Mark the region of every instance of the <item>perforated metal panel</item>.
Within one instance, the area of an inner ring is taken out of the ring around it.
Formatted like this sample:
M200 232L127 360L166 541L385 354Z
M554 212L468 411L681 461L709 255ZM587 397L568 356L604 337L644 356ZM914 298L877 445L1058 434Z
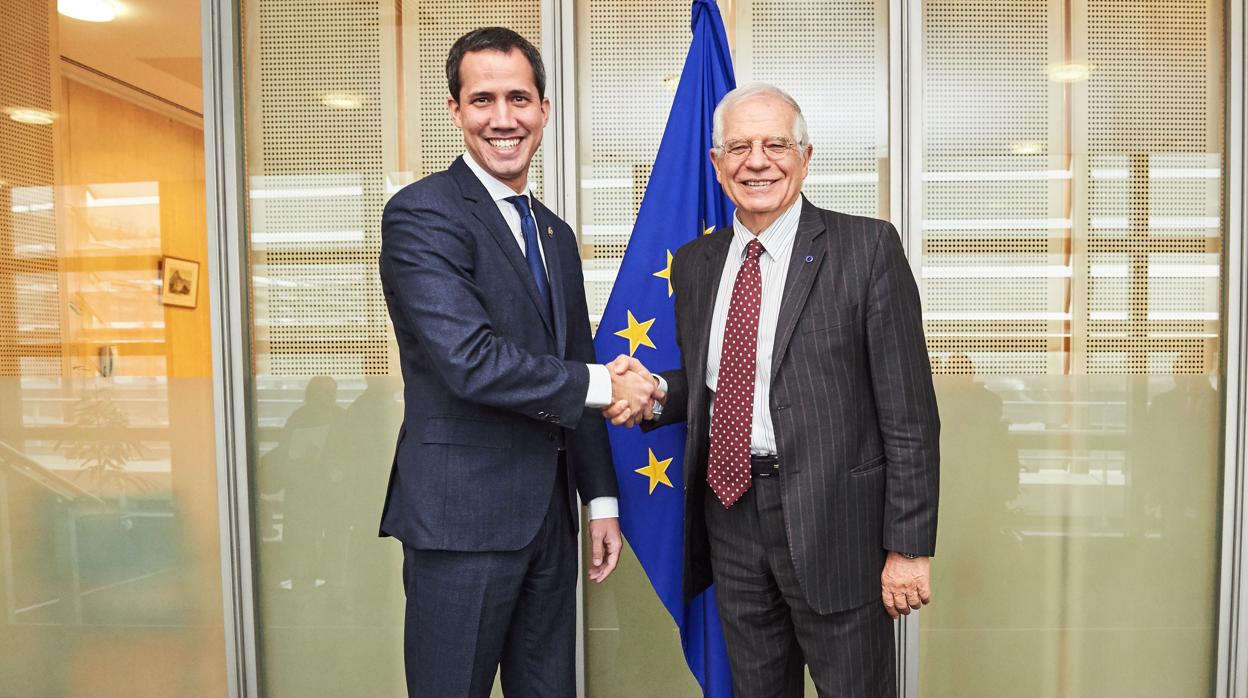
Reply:
M1054 42L1049 3L1039 0L1016 0L987 6L962 0L928 0L923 10L923 184L921 229L925 315L935 372L957 372L963 363L940 361L958 352L972 357L976 372L1047 373L1059 363L1053 336L1065 329L1065 300L1070 282L1062 252L1069 232L1053 194L1070 179L1056 172L1054 153L1063 147L1052 116L1055 97L1044 72ZM1008 53L982 50L993 43L1008 45Z
M1210 371L1216 364L1221 208L1221 100L1218 90L1220 8L1189 0L1139 5L1108 2L1075 3L1067 24L1062 5L1036 0L1013 0L988 6L964 0L927 0L923 12L923 177L921 213L925 315L935 367L954 352L970 355L978 373L1128 373ZM1086 66L1086 79L1058 80L1058 69Z
M1081 262L1088 279L1086 369L1088 373L1207 373L1217 369L1222 237L1222 166L1223 102L1220 73L1223 62L1221 4L1197 0L1180 0L1143 4L1090 0L1086 6L1086 56L1095 69L1087 84L1086 125L1085 165L1087 208L1080 218L1086 232L1087 255Z
M253 35L247 54L250 199L250 229L253 266L254 347L258 373L281 376L388 374L393 340L375 263L380 249L380 220L385 201L399 186L446 167L463 151L463 139L446 112L445 56L454 40L472 28L494 24L512 26L537 44L540 39L538 3L405 2L397 7L380 0L325 2L310 0L258 0L248 3ZM530 176L540 196L540 155Z
M734 67L739 83L768 81L790 92L803 107L816 155L803 190L816 204L847 212L876 216L881 215L880 162L887 157L887 2L880 0L839 1L763 0L735 3L737 15L727 14L724 21L735 38ZM598 317L608 298L649 177L690 40L688 2L656 1L623 3L594 0L578 5L578 26L589 28L577 34L580 192L580 229L587 253L586 284L591 316Z
M839 211L875 217L883 215L880 187L881 160L888 156L888 32L886 0L759 0L739 3L737 65L739 84L758 81L773 83L790 93L802 107L814 147L813 161L803 191L816 204Z
M410 133L417 178L444 169L464 151L463 137L449 117L446 104L448 95L445 67L448 52L455 40L470 30L485 26L504 26L515 30L536 46L541 47L540 5L536 0L475 2L467 3L454 0L403 1L403 50L405 54L403 83L413 87L406 104L414 117L408 124L419 129ZM530 183L538 197L542 195L542 156L540 152L533 159L530 171ZM548 59L546 63L549 84L551 67Z
M679 0L648 0L627 3L610 0L592 0L577 4L577 71L579 198L579 234L587 258L585 265L587 300L591 316L596 321L606 304L648 181L690 41L690 3Z
M61 371L60 292L57 247L54 195L53 124L22 123L0 111L0 376L59 375ZM34 110L52 116L54 76L51 43L51 13L43 0L5 0L0 11L0 108Z
M380 214L385 201L383 95L387 71L382 62L382 14L379 0L325 3L306 0L262 0L252 3L255 52L248 55L248 105L250 197L249 224L253 265L254 352L257 373L271 375L344 375L387 372L390 335L376 271Z

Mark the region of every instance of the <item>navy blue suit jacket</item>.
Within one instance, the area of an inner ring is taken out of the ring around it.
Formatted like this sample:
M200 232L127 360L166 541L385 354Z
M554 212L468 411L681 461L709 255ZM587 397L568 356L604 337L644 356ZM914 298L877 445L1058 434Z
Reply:
M584 407L589 377L587 363L595 363L578 246L572 229L534 198L532 205L550 278L553 312L543 303L522 252L495 203L461 157L448 170L431 175L399 191L384 208L379 274L398 344L405 386L405 409L381 523L381 536L393 536L415 549L470 551L518 550L533 540L550 505L560 448L566 448L570 483L586 502L599 496L618 496L605 425L599 411Z

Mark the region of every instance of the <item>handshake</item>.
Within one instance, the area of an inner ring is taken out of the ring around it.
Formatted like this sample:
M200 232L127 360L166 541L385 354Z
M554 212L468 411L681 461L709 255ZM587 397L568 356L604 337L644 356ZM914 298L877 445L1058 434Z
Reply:
M636 359L630 356L622 354L606 365L611 375L612 403L602 410L603 416L617 426L633 427L641 421L653 419L655 402L664 403L667 395L659 386L658 377L653 375Z

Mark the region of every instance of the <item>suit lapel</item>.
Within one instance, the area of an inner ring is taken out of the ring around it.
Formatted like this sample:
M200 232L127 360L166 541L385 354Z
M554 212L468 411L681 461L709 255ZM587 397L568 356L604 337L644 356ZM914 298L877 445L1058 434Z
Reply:
M547 231L556 231L556 216L534 197L532 200L539 241L542 246L551 293L551 302L553 314L553 325L558 355L563 358L566 347L567 330L566 323L566 299L560 258L556 238L558 232L548 236Z
M803 197L802 208L783 293L773 348L770 373L773 384L779 367L786 352L796 325L828 248L820 239L825 230L825 225L820 211Z
M461 156L454 161L449 170L458 183L464 198L471 203L469 209L496 242L514 270L531 301L534 305L547 329L553 335L554 329L545 303L541 297L522 251L496 204Z

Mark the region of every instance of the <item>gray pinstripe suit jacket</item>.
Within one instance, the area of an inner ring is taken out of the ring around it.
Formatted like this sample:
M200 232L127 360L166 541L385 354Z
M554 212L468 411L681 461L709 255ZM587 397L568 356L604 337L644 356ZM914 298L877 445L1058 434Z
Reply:
M880 575L887 550L931 556L935 550L939 468L939 421L922 326L919 294L896 230L888 222L823 210L804 200L784 291L773 352L770 409L776 434L789 550L807 600L817 612L828 613L856 607L880 596ZM684 245L674 257L671 276L675 291L677 335L683 357L681 369L664 373L670 393L661 418L644 426L648 429L688 420L690 431L685 453L685 595L692 599L712 582L703 509L709 436L709 394L704 379L715 296L733 232L727 227Z

